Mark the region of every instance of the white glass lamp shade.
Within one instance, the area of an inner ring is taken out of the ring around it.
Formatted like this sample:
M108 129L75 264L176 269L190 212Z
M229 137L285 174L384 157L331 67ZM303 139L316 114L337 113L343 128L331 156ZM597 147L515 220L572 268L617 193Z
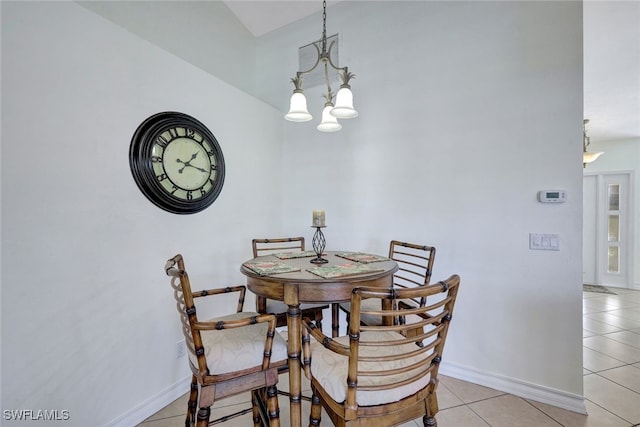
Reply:
M303 122L308 121L312 119L312 115L308 111L307 105L306 98L302 92L294 92L290 100L290 108L289 112L285 115L285 119L289 121L296 122Z
M335 108L334 106L330 113L334 117L346 119L350 118L354 118L358 116L358 112L354 109L353 104L353 97L352 93L350 89L345 87L341 87L336 95L336 99Z
M603 154L603 152L594 152L596 153L590 152L586 152L586 150L583 154L583 163L585 164L590 163L596 160L599 156Z
M337 118L331 115L330 112L333 107L332 105L328 105L324 107L322 115L322 121L317 127L318 131L329 132L339 131L342 127L340 123L338 123Z

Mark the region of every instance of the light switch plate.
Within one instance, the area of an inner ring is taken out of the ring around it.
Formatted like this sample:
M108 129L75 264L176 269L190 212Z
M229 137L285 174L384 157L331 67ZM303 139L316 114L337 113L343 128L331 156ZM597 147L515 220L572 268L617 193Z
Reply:
M560 251L559 240L559 234L551 234L529 233L529 249L534 250Z

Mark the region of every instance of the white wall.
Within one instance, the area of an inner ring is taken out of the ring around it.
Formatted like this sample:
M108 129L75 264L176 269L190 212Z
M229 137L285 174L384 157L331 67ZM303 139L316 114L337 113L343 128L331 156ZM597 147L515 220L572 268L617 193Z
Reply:
M597 160L587 165L584 169L585 172L603 172L632 171L632 189L635 203L634 208L634 214L632 221L634 236L634 275L633 284L636 288L640 288L640 169L640 139L636 138L630 138L619 140L609 141L591 142L588 150L591 152L605 152Z
M285 124L284 164L289 164L284 209L292 227L307 227L311 208L326 209L328 248L386 252L390 238L435 245L437 249L433 280L439 280L457 272L462 278L460 297L445 356L445 372L519 394L522 386L543 394L556 391L558 399L582 396L581 270L582 176L581 154L582 128L582 15L580 2L341 2L327 11L327 34L340 33L341 64L357 75L351 85L359 118L343 122L342 132L326 135L315 130L322 106L321 87L305 90L313 122ZM287 80L297 70L297 48L320 37L321 19L318 14L258 40L258 68L263 70L262 96L285 113L292 86ZM557 252L528 250L528 233L559 233L561 250ZM566 188L570 201L560 205L539 204L535 199L538 189Z
M163 269L166 259L182 251L197 287L244 283L238 265L251 256L250 239L261 231L278 229L281 219L279 175L271 173L280 167L281 122L278 111L71 2L2 2L2 409L69 409L71 426L132 425L154 412L161 401L183 395L188 368L185 359L176 360L175 346L181 334L173 296ZM127 158L131 137L139 123L152 114L170 109L193 115L210 128L221 145L227 165L226 183L218 199L209 209L194 215L178 216L161 211L144 198L132 179ZM31 425L26 422L10 423L3 418L2 425Z

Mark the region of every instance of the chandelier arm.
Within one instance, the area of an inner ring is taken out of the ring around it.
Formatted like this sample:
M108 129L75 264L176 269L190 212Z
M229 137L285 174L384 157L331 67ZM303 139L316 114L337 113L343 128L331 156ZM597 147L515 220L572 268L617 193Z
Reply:
M589 122L589 119L583 119L583 151L586 152L587 150L587 148L590 144L590 139L587 134L586 126Z
M331 51L336 42L332 41L329 47L326 57L328 61L330 66L334 69L341 72L346 72L348 67L339 67L334 64L331 59Z
M296 74L298 78L313 71L318 65L321 59L321 53L319 47L317 46L317 42L314 42L313 45L316 48L317 52L317 56L316 61L312 67L307 70L303 71L298 71Z
M583 137L583 149L586 153L587 149L587 148L590 144L590 137L587 136L586 132L585 130Z

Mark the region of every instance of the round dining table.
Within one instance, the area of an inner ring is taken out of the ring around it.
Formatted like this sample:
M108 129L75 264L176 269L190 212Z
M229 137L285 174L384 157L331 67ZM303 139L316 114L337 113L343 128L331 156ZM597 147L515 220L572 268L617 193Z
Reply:
M391 259L380 257L378 261L365 264L342 257L345 253L336 251L327 251L321 256L328 261L322 264L315 264L310 262L316 256L286 258L282 259L276 254L257 257L244 262L241 267L241 273L247 277L247 286L255 295L282 301L288 306L287 315L289 372L290 408L291 426L301 427L301 328L300 303L332 303L350 302L352 290L357 287L370 287L391 288L393 284L393 275L398 269L397 263ZM261 270L255 266L266 267ZM338 310L333 310L334 317ZM354 272L349 269L355 267Z

